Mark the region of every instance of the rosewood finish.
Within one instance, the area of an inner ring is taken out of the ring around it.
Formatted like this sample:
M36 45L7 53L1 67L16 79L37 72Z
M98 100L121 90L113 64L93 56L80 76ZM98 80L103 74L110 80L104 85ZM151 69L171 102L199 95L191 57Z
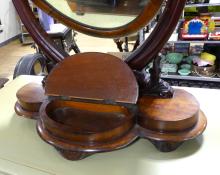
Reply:
M102 53L88 52L90 53L86 53L76 54L70 57L66 58L55 67L47 77L45 83L45 92L47 96L60 97L60 96L72 99L79 99L101 101L104 103L112 102L117 103L121 103L136 104L138 97L138 85L135 77L131 69L121 60L114 56Z
M160 151L172 151L176 149L183 142L196 137L202 133L205 129L207 124L206 118L200 110L199 105L197 101L194 96L183 90L175 89L174 96L172 99L161 99L154 97L146 96L140 98L138 102L139 110L138 117L137 121L139 126L138 132L140 137L146 138L150 140Z
M19 15L36 42L42 49L54 62L58 63L44 81L45 95L42 88L35 86L22 88L18 93L18 101L15 106L16 113L27 116L38 111L37 126L38 133L43 140L56 148L66 159L73 160L79 160L95 153L118 150L125 147L132 143L138 138L143 138L147 139L154 144L157 149L165 152L174 150L185 141L192 139L203 133L207 123L205 115L199 110L199 105L194 97L185 91L181 90L174 90L174 94L173 98L167 99L163 99L153 96L147 96L145 92L151 92L152 88L157 87L164 87L160 80L159 73L158 53L170 36L178 20L184 6L186 0L167 0L165 9L156 27L144 44L139 48L124 62L111 55L99 53L91 53L77 54L70 57L64 51L59 51L49 39L45 32L39 26L30 9L27 0L13 0ZM104 36L113 37L124 35L136 30L140 27L145 25L156 13L163 1L161 0L151 0L144 10L137 18L134 22L120 28L102 30L94 27L81 24L69 19L52 7L45 1L33 0L38 6L54 17L73 28L88 34L104 37ZM155 59L154 67L151 71L151 78L147 85L152 86L151 90L146 87L145 77L140 71L151 61ZM157 93L162 93L163 88L158 90L153 89ZM32 97L33 93L37 95Z
M17 91L16 95L18 100L17 101L14 108L15 108L15 110L18 115L33 119L37 119L39 116L39 112L41 105L43 102L45 98L45 93L43 88L41 84L33 83L29 83Z

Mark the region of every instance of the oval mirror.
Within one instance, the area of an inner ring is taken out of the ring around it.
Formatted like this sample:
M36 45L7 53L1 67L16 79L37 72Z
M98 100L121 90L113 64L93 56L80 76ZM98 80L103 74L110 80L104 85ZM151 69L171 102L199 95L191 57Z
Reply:
M68 26L83 33L95 36L112 38L116 37L125 36L135 32L146 25L156 14L160 8L164 0L40 0L33 0L34 3L49 14L63 23Z

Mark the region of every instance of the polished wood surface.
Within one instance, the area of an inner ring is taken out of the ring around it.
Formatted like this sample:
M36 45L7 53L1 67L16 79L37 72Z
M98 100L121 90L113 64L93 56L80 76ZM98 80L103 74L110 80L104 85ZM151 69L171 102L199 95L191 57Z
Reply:
M136 104L138 97L138 85L135 77L131 69L121 60L114 56L106 54L98 53L84 53L80 54L77 54L66 59L56 66L48 76L46 80L45 92L47 96L60 97L64 97L74 99L89 100L98 101L104 103L119 103Z
M130 130L129 132L122 137L119 138L108 142L104 142L103 144L97 144L85 145L77 143L71 142L69 142L66 140L55 137L49 132L44 128L44 126L40 120L38 120L37 125L37 129L38 133L42 139L46 142L50 144L63 153L62 154L62 155L71 160L79 160L86 157L88 155L101 152L113 151L115 150L124 148L128 146L132 143L138 138L135 129ZM70 157L68 157L68 153Z
M195 124L191 129L182 131L183 132L160 132L148 129L141 127L138 128L139 131L138 132L140 137L156 141L160 142L169 143L177 143L182 142L193 139L197 137L202 134L205 129L207 125L207 119L205 115L202 111L199 111L199 115L198 120Z
M139 119L138 123L143 127L151 130L155 130L161 132L179 132L192 128L198 120L198 116L199 110L200 110L199 105L195 97L188 93L183 90L176 89L173 98L169 99L161 99L157 97L153 97L147 96L141 97L138 102L139 110Z
M45 129L49 131L54 137L61 138L66 140L66 142L74 142L79 144L86 145L100 144L108 141L112 141L121 137L129 132L134 126L135 120L134 115L124 107L110 105L98 104L80 102L57 100L49 102L45 101L41 108L40 117L41 122L44 124Z
M141 96L137 106L139 86L138 88L136 77L131 69L140 71L151 61L156 58L159 52L169 38L175 27L181 14L186 0L167 1L165 9L156 27L144 44L137 49L126 61L130 68L123 62L113 56L107 54L95 53L91 53L77 54L71 57L64 59L67 55L65 52L59 51L51 42L39 26L27 3L29 1L13 0L17 10L28 29L45 53L55 62L60 62L47 77L45 83L45 91L50 101L44 101L40 111L40 117L37 121L37 130L42 139L56 148L66 159L77 160L98 152L111 151L125 147L132 143L139 137L148 139L161 151L171 151L175 149L183 142L196 137L204 131L207 123L206 118L203 113L199 111L199 106L195 98L183 91L177 90L174 95L174 99L161 99ZM33 0L38 6L51 15L65 24L79 31L96 36L105 37L113 37L125 35L130 33L145 25L156 13L163 1L150 1L143 11L134 22L120 28L105 30L84 25L77 23L52 8L49 4L44 1ZM96 105L93 109L91 105ZM75 105L80 103L83 105ZM139 111L135 110L139 107Z
M46 98L44 94L44 90L41 84L33 83L29 83L17 91L16 95L18 100L16 104L15 105L15 111L16 111L18 115L25 116L26 116L29 118L35 118L39 117L39 110L44 99Z

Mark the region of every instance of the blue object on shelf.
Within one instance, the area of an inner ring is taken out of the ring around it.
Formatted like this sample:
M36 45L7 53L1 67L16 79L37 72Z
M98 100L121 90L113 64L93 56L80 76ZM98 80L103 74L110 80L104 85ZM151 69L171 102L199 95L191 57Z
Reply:
M201 34L201 30L203 26L202 22L197 20L193 20L189 22L188 30L188 34L192 35L195 34Z

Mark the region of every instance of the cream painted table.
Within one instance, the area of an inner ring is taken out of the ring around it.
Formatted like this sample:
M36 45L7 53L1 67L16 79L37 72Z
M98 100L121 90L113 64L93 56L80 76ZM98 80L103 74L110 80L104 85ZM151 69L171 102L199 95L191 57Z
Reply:
M208 119L208 126L204 134L197 139L184 143L180 148L173 152L169 153L159 153L150 142L141 139L129 147L125 149L113 152L96 154L81 161L74 162L63 159L54 148L43 142L38 136L35 127L36 122L33 120L21 118L16 115L13 108L16 100L16 91L25 84L32 81L41 81L41 77L27 76L21 76L5 86L0 92L0 175L46 175L50 174L65 175L152 175L189 175L193 174L206 175L220 175L220 118L219 111L220 107L219 103L220 95L220 90L215 90L188 88L183 88L196 96L200 103L201 107Z

